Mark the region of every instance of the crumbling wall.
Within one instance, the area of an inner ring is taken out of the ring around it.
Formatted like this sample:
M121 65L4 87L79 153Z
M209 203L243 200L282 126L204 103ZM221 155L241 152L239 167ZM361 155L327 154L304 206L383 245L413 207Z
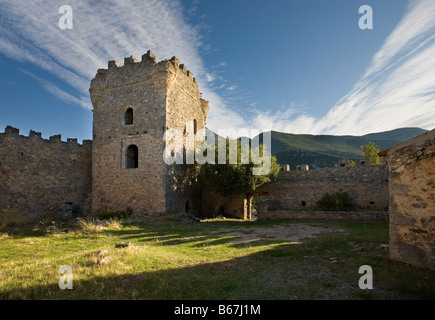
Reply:
M19 130L8 126L4 133L0 133L0 226L32 222L41 217L67 217L86 214L90 211L91 201L91 181L92 141L85 140L81 146L76 139L70 139L66 142L61 141L61 135L53 136L48 140L41 138L41 134L33 131L27 136L19 135Z
M201 98L196 79L176 57L158 62L152 52L148 50L140 62L133 57L125 58L123 66L115 61L110 61L107 69L100 69L91 83L90 93L94 109L93 144L93 210L96 214L101 211L132 210L135 214L155 214L167 212L179 212L185 210L187 199L185 199L186 192L180 186L182 167L173 171L173 167L166 164L163 156L165 148L170 141L164 141L164 134L169 129L175 129L182 133L187 121L195 122L196 131L204 127L208 110L208 103ZM133 145L138 148L137 167L133 168L126 167L126 156L128 148ZM133 120L131 124L124 121L124 115L127 109L133 109Z
M387 210L389 197L388 192L388 168L385 164L381 166L373 166L326 168L317 170L299 171L280 171L277 180L259 187L255 192L268 192L269 210L285 210L306 209L315 208L317 202L325 193L340 192L346 192L354 201L357 206L363 209L380 210Z
M390 150L387 155L387 159L390 170L390 258L396 260L428 268L435 270L435 130L432 131L400 144Z
M207 188L206 190L202 190L201 209L200 216L203 217L213 218L214 217L222 216L230 218L245 219L247 218L247 195L224 196L217 192L211 188Z

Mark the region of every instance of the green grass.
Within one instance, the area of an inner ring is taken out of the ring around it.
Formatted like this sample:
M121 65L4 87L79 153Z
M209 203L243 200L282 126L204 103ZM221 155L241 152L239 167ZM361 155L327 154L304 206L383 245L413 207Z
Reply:
M142 221L108 225L103 229L92 232L83 232L82 228L67 233L57 232L33 231L10 235L0 233L0 299L245 299L433 299L435 295L435 273L389 260L387 251L377 247L388 242L388 224L384 222L348 222L284 220L257 222L244 222L228 219L205 220L199 223L191 223L173 218L149 218ZM270 228L296 225L307 225L326 228L331 232L295 242L266 238L254 242L235 244L229 243L239 237L228 233L246 228ZM358 268L364 264L372 265L374 290L361 290L358 286ZM70 265L73 270L73 290L60 290L58 284L60 276L58 272L61 265ZM109 263L103 265L96 253L100 250L108 250ZM119 241L132 243L129 248L114 248L114 244ZM355 252L355 246L364 247L362 252Z

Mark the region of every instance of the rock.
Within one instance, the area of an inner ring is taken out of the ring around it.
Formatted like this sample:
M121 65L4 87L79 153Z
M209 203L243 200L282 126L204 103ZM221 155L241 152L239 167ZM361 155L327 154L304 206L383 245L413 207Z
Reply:
M116 235L113 233L109 233L104 235L107 235L105 236L112 237Z
M103 256L107 254L108 252L108 250L101 250L96 253L98 256Z
M388 250L389 248L389 244L381 244L375 248L378 250Z
M111 262L111 258L109 257L105 257L99 261L98 264L100 265L107 264Z
M353 250L356 252L363 252L364 250L364 248L362 247L358 247Z
M119 242L115 244L115 248L120 248L127 247L132 243L130 242Z

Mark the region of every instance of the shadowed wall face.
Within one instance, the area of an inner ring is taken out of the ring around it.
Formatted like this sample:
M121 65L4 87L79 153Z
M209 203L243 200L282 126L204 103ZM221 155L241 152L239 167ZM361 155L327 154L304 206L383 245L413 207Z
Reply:
M392 259L435 270L435 129L427 133L399 145L389 151L387 157L390 169L390 255Z
M48 140L41 138L41 134L31 131L28 137L19 134L19 130L8 126L4 133L0 133L0 227L5 227L9 225L17 225L29 222L34 222L43 217L62 217L69 218L74 215L86 214L90 212L91 206L91 175L92 153L92 142L85 140L83 145L78 144L76 139L70 139L64 143L59 135L53 136Z

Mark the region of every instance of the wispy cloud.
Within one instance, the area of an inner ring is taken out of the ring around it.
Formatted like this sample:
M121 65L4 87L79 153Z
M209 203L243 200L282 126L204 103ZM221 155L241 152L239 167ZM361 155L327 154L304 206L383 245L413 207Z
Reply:
M416 126L428 129L435 129L435 3L431 0L410 1L407 12L373 58L364 75L354 86L351 91L333 106L324 117L318 118L295 111L291 106L287 114L281 111L258 114L251 120L251 124L271 126L275 130L297 133L328 134L363 134L394 129L399 127Z
M39 82L43 88L50 92L54 96L68 103L76 104L82 106L83 108L91 110L92 108L91 103L87 97L81 96L78 98L61 89L51 82L41 78L30 72L25 70L21 69L21 72L31 77Z
M81 1L75 0L67 1L73 9L73 30L61 30L57 24L61 16L58 12L59 7L65 3L61 1L36 1L18 0L13 2L6 0L0 0L0 51L11 58L34 64L54 74L83 95L88 95L89 83L98 68L106 68L108 60L118 60L122 62L124 57L133 55L139 58L150 48L159 59L166 59L176 55L195 75L200 80L213 80L212 76L206 72L199 54L201 38L196 28L184 22L183 9L178 1L147 0L149 1L131 0ZM57 96L71 101L71 96L62 94L51 85L45 83L44 87Z
M61 15L57 12L64 1L43 0L39 1L18 0L13 2L6 0L0 0L0 51L11 58L34 64L54 74L67 84L78 91L80 96L76 97L53 83L38 79L43 87L57 97L69 103L75 103L88 109L90 104L84 101L84 97L88 97L89 85L98 68L107 68L107 60L117 60L123 63L123 58L132 55L139 59L148 49L152 50L159 60L168 59L175 55L192 71L198 80L203 97L210 101L211 107L208 119L208 125L213 128L239 127L245 119L227 106L227 101L213 89L214 82L223 80L219 73L226 63L224 62L207 70L200 55L202 43L198 27L187 24L185 16L195 13L182 7L179 1L171 0L128 0L118 1L114 0L94 1L71 0L67 2L73 9L73 30L61 30L57 24Z
M14 59L32 63L54 74L72 89L38 78L41 86L60 99L88 108L90 104L88 92L89 83L98 68L106 68L108 60L118 60L122 62L124 57L132 55L138 58L150 48L160 60L169 58L175 55L196 75L204 98L210 101L210 111L207 125L212 129L249 127L299 133L361 134L407 126L417 126L425 128L435 128L435 2L431 0L411 1L406 14L373 58L365 73L349 93L336 103L323 118L317 118L291 103L286 111L281 109L261 113L255 110L246 116L234 107L228 94L235 95L240 93L237 84L227 83L222 69L226 66L225 62L217 66L206 68L200 54L208 45L202 43L200 29L186 22L186 15L193 14L181 6L180 2L173 0L123 0L87 1L71 0L67 2L74 9L74 30L61 30L58 26L59 16L58 9L65 1L42 0L38 1L16 0L0 0L0 52ZM219 89L220 84L228 90Z

